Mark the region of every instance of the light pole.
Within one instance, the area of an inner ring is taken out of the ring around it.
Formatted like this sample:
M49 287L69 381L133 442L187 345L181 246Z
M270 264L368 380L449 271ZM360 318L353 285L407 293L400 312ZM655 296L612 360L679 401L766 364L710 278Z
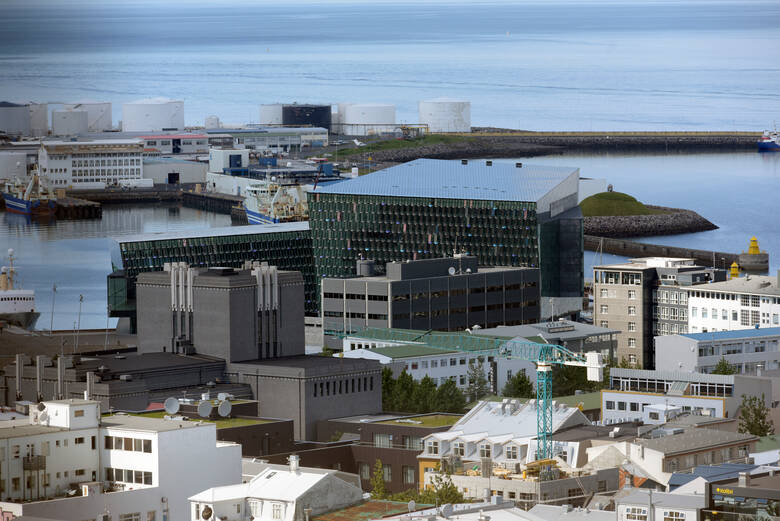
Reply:
M80 325L80 320L82 308L82 305L84 298L83 294L79 294L79 305L78 320L76 330L76 336L75 341L74 351L75 353L78 348L79 341Z
M53 329L54 312L55 308L56 291L57 291L56 283L54 283L52 289L52 302L51 311L50 332L50 336L52 335Z

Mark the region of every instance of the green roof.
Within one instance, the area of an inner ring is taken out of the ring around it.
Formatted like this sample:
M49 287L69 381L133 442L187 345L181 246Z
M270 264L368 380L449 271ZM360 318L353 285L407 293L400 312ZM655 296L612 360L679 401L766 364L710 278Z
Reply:
M452 348L459 351L483 351L497 348L507 342L511 337L479 335L472 335L466 332L451 332L431 331L388 328L367 328L350 335L350 337L368 340L382 340L402 343L435 345L439 348Z
M423 345L407 344L408 345L390 346L372 349L370 351L395 359L406 358L430 355L437 355L451 353L454 351L435 348Z
M769 435L760 438L756 444L755 452L763 452L780 449L780 442L778 439L777 435Z
M312 521L367 521L395 514L408 513L408 502L403 502L376 500L371 500L357 505L334 511L314 517ZM419 509L431 506L421 504L416 506Z
M436 427L449 426L453 425L462 418L462 415L450 414L428 414L414 417L407 417L399 419L381 421L376 423L380 424L397 425L401 425L409 427Z
M601 405L601 392L599 391L559 397L554 397L553 400L558 403L571 407L575 407L579 405L579 403L583 403L583 410L587 410L600 409ZM484 401L490 401L499 402L501 401L506 397L494 395L492 395L481 399ZM521 402L526 403L529 399L527 398L516 398Z

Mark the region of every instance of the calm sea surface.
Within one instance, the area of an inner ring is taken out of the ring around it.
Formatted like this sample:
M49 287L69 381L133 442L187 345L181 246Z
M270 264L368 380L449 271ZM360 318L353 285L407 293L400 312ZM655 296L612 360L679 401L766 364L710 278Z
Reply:
M154 95L184 99L187 124L201 124L210 113L231 124L258 121L260 103L367 101L396 103L398 121L417 122L417 100L443 96L471 100L473 124L532 129L648 129L764 129L780 118L780 1L657 0L389 1L205 1L2 0L0 10L0 100L74 101L88 99L113 102L114 121L121 119L121 103Z

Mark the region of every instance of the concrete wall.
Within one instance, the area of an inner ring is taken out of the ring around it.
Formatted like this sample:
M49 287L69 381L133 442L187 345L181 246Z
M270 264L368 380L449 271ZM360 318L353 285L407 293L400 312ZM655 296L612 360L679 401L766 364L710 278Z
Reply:
M169 173L177 173L179 176L179 184L201 183L202 184L206 182L206 178L207 164L193 161L167 161L163 160L145 159L143 165L143 178L152 180L154 184L168 184Z

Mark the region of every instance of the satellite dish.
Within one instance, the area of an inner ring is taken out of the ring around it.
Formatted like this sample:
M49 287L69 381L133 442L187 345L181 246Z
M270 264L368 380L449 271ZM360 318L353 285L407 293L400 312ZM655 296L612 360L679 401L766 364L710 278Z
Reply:
M180 403L178 399L174 397L168 397L164 403L165 412L172 415L178 413L180 407Z
M408 512L414 512L416 508L416 504L414 500L410 500L408 503L407 508L408 506Z
M201 401L198 406L197 410L200 417L207 418L209 417L213 408L212 404L207 401Z
M206 506L203 510L201 514L202 519L207 520L211 518L213 512L212 509L208 506Z
M37 410L39 411L43 411L45 409L45 405L41 402L40 401L37 405Z
M229 416L232 410L232 405L230 401L225 400L220 402L218 408L218 412L219 416L224 417Z
M449 267L448 271L449 275L451 275L452 276L456 274L456 270L455 267Z

